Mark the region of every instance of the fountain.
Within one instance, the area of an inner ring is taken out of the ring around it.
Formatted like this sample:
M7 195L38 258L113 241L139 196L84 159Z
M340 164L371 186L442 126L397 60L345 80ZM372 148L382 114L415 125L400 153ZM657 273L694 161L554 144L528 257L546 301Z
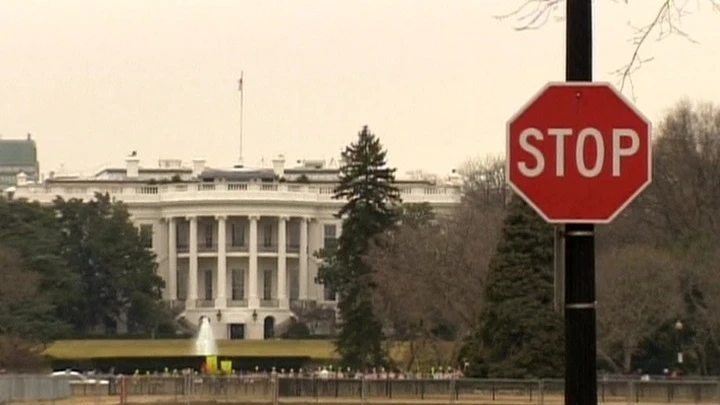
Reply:
M195 355L200 356L213 356L218 354L217 344L210 323L210 319L204 315L200 320L200 328L195 343Z

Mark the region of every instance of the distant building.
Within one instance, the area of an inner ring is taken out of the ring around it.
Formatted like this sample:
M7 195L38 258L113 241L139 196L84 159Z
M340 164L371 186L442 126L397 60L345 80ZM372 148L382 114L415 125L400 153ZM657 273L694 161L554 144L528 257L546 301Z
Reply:
M14 193L16 198L25 198L49 205L55 197L92 199L96 192L107 193L126 204L139 231L147 236L147 247L156 252L159 274L165 281L164 299L183 309L182 315L193 324L199 324L201 317L209 317L216 337L223 339L266 339L276 337L289 322L317 317L317 321L307 322L314 333L323 334L326 310L335 313L336 294L317 281L318 265L314 252L334 244L341 231L341 221L334 216L344 202L332 199L333 188L337 184L339 172L337 165L318 160L299 161L296 167L286 167L284 157L280 156L272 160L272 168L208 168L200 158L185 167L180 160L161 160L156 167L142 167L135 153L126 159L125 167L103 169L91 177L50 175L43 183L19 181ZM429 202L440 214L449 213L460 201L459 187L415 179L397 181L403 200L412 203Z
M0 139L0 190L15 186L19 173L24 173L26 180L32 182L37 182L39 173L39 164L37 158L37 150L35 141L31 138L31 134L28 134L26 139Z

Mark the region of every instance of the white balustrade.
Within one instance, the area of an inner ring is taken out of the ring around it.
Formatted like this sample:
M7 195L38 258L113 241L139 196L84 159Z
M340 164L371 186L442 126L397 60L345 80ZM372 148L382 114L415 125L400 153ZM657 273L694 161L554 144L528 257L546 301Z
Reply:
M218 183L168 184L133 186L105 186L74 184L63 185L55 183L44 185L30 185L16 188L14 198L24 198L50 204L57 196L67 199L75 198L90 199L97 193L108 194L115 199L129 204L143 203L222 201L234 201L240 199L250 201L263 201L332 202L343 204L342 200L333 200L333 186L279 183L275 184L251 183ZM421 185L399 185L400 194L405 203L426 202L433 204L456 204L461 199L458 187Z

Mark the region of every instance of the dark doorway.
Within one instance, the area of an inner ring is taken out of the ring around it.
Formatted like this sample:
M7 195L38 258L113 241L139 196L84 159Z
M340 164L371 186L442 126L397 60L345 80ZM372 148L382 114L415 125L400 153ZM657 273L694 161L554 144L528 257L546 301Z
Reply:
M271 316L267 316L264 320L264 339L267 339L274 338L274 334L275 318Z
M236 323L234 324L229 324L229 335L230 339L245 339L245 324L241 323Z

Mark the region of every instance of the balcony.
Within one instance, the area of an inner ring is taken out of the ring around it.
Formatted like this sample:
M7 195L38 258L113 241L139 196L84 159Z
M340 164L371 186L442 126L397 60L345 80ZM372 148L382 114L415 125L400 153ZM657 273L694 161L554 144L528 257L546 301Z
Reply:
M208 244L203 242L198 244L198 253L218 253L218 245L214 243ZM226 253L249 253L249 245L235 245L235 246L228 244L226 247ZM258 253L278 253L278 245L276 244L267 245L263 244L258 244ZM286 245L286 253L291 254L300 254L300 249L299 245L291 244ZM185 254L189 253L189 246L186 244L179 244L175 247L178 254Z
M284 202L288 201L342 205L344 201L333 199L333 185L323 185L281 183L275 184L241 183L219 183L215 184L199 183L186 184L181 183L158 185L132 186L119 183L114 185L86 184L54 182L46 184L34 184L16 187L15 198L23 198L49 204L58 196L66 198L92 199L96 193L109 194L111 198L130 204L158 204L182 202L222 202L235 203L239 200L253 202ZM458 187L417 184L398 185L403 201L410 203L426 202L439 205L456 205L460 200L460 191Z
M199 308L211 308L215 306L214 300L197 300L196 303L196 307Z
M264 299L260 301L260 307L265 308L278 308L279 306L279 301L276 299Z
M312 310L318 307L317 301L313 300L290 299L289 303L291 311L298 312L308 310Z
M227 252L231 252L235 253L240 252L246 253L249 251L248 246L247 244L240 244L232 245L234 244L229 244L226 249Z
M217 252L217 244L213 243L199 243L198 246L198 252L200 253Z
M262 243L264 244L258 244L258 252L261 253L277 253L278 251L278 246L275 244L266 244Z
M227 302L227 307L235 308L240 307L248 307L248 301L245 299L237 300L239 299L228 299Z

